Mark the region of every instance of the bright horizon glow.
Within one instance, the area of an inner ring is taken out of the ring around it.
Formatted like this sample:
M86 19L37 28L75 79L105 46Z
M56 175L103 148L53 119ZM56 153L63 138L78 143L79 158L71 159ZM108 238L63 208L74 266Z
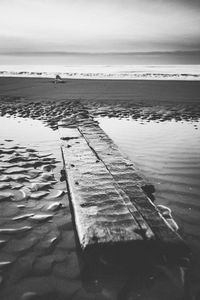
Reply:
M63 53L61 52L69 53L73 52L84 53L110 53L114 52L119 53L142 52L172 52L176 51L189 52L200 50L200 6L197 1L173 0L93 0L0 0L0 54L19 54L48 52Z

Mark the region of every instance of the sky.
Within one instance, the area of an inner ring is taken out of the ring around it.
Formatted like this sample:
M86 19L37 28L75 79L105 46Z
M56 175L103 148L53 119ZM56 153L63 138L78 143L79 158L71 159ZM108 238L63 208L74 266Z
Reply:
M116 53L143 52L200 51L200 1L196 0L0 0L0 54L24 53L37 52L76 52L99 53L118 52Z

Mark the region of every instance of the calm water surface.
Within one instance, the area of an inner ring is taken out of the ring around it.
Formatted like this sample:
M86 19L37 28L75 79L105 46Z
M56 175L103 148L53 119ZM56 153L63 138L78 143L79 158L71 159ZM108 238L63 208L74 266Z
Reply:
M169 267L157 266L140 273L141 269L130 273L118 266L103 268L91 277L84 277L81 273L81 269L76 248L73 228L67 195L57 199L63 203L63 209L53 212L53 219L49 222L39 223L32 223L28 220L23 221L23 226L29 225L33 227L31 232L20 238L21 243L17 250L12 248L14 238L16 242L16 237L9 236L6 245L0 246L0 261L11 260L12 264L7 269L0 267L0 275L1 279L0 292L2 299L70 299L129 300L158 300L162 299L169 300L200 300L200 234L199 230L200 218L200 204L199 200L200 188L199 184L200 172L200 127L198 123L186 123L166 122L162 123L138 121L112 118L102 118L98 120L101 126L120 148L122 152L132 160L140 172L156 186L156 203L167 205L172 209L174 216L180 227L180 231L192 249L193 253L192 267L189 273L186 284L187 291L185 294L185 285L181 270L174 266ZM27 147L31 147L42 153L52 153L57 160L61 161L59 136L57 131L53 131L40 121L28 119L0 117L0 141L7 147L17 144ZM1 203L1 227L14 227L12 217L32 212L46 213L45 208L50 200L48 196L36 201L28 200L17 203L12 201ZM59 173L63 163L58 162L57 167L54 171L57 182L53 189L65 189L65 185L59 182ZM22 298L25 293L37 293L31 298ZM24 208L17 208L16 204L25 204ZM50 238L57 242L52 246L49 242ZM33 238L35 242L29 247L29 243ZM6 142L5 139L13 139L13 142ZM6 223L3 221L6 213Z
M181 218L188 217L184 222L190 223L189 217L198 222L194 222L194 226L198 226L199 216L195 214L200 210L200 201L199 199L200 189L200 126L198 123L176 122L165 122L161 123L151 122L139 122L132 120L124 120L104 118L100 120L100 125L113 140L120 147L121 151L131 159L140 172L154 184L156 188L156 200L160 203L170 206L175 213Z
M180 227L180 231L192 248L196 255L194 269L200 283L200 233L199 229L200 223L200 123L180 122L173 121L157 123L153 121L149 122L123 119L111 118L106 117L99 119L100 125L104 130L114 141L119 146L120 150L132 160L139 171L156 186L156 203L169 206L172 210L174 216Z

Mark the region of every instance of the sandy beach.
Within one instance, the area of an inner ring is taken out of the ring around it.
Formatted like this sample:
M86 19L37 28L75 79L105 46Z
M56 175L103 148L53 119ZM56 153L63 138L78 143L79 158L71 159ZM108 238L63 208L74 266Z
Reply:
M1 77L0 80L0 96L26 97L27 99L40 101L45 100L106 100L122 101L129 100L133 102L144 102L145 104L152 103L163 103L167 102L174 103L199 103L200 99L200 81L189 81L145 80L99 80L93 79L89 80L81 79L66 79L66 83L54 84L54 79L33 78Z
M200 108L200 1L194 0L159 1L151 0L75 0L12 0L0 2L0 235L0 300L200 300Z
M200 261L199 253L200 245L200 238L198 230L199 220L199 209L198 198L199 192L198 177L200 173L199 164L199 151L200 83L189 81L171 81L80 80L67 80L63 83L54 84L53 79L29 78L5 78L0 78L0 122L1 130L0 171L0 204L2 208L0 234L0 295L3 300L33 299L44 300L64 299L85 300L95 299L106 300L142 299L159 300L199 299ZM58 122L78 111L83 103L90 114L97 118L105 131L137 165L143 175L152 180L157 188L158 204L169 205L180 228L180 232L190 246L194 255L185 279L182 274L186 270L175 265L165 265L153 264L128 268L121 265L113 267L103 265L91 279L84 273L78 257L65 183L60 181L60 173L62 165L58 132Z
M6 107L2 114L5 114L10 102L17 100L17 106L20 102L22 106L34 102L41 104L50 103L58 110L56 116L50 113L46 117L50 119L50 123L56 124L58 120L62 119L63 115L59 116L59 108L57 104L62 102L61 108L67 101L80 101L84 103L93 115L97 116L122 117L126 117L130 116L134 119L143 119L164 121L174 119L178 121L183 120L197 120L200 116L200 82L189 81L135 80L105 80L65 79L63 83L54 84L54 79L32 78L12 78L0 77L0 92L1 106ZM35 117L43 118L41 111L36 111ZM13 102L10 108L14 109Z
M200 108L200 0L170 0L112 0L108 1L90 0L12 0L0 2L0 235L0 300L200 300Z

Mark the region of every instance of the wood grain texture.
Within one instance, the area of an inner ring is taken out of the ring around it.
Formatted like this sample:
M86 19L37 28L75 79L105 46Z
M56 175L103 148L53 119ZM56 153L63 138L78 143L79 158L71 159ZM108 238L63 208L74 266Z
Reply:
M130 242L132 243L147 242L158 244L185 247L183 240L168 224L156 207L142 189L147 183L134 167L133 163L122 155L117 147L113 142L90 116L84 112L73 116L59 125L62 142L62 148L64 164L66 171L71 203L73 208L77 233L81 247L85 251L88 247L100 245L111 245Z
M109 171L112 175L114 179L119 185L122 190L128 195L132 203L136 206L138 210L149 225L154 233L156 238L164 242L170 242L179 243L180 238L168 225L165 220L156 208L156 207L144 193L141 188L145 184L145 180L140 176L134 167L133 163L127 159L123 157L117 147L107 135L103 131L99 126L93 126L89 127L85 126L78 127L92 149L97 153L98 157L102 160Z
M74 212L76 227L82 249L84 249L88 246L96 243L100 244L105 243L126 242L142 240L146 232L148 239L154 238L154 235L127 195L121 189L105 166L103 162L97 158L95 154L88 145L86 141L77 129L65 129L62 133L63 136L65 130L65 136L70 136L71 139L63 140L62 148L68 184L70 192L70 196Z

